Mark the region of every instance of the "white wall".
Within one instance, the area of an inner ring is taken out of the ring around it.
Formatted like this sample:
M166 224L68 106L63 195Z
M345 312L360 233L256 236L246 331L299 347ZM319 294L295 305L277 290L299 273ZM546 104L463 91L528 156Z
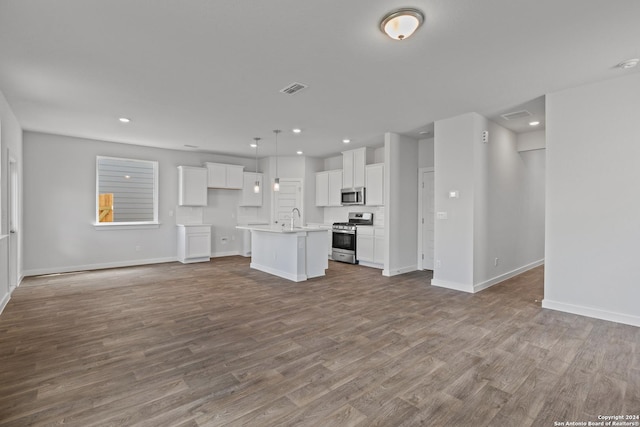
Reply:
M540 130L536 131L523 133L517 135L517 147L518 151L524 151L544 149L546 145L546 141L545 130Z
M435 122L435 211L446 213L448 219L435 219L435 269L432 284L470 292L476 292L543 263L544 211L544 152L526 155L526 160L517 150L517 138L514 133L474 113ZM481 137L484 130L489 131L489 142L483 143ZM449 191L458 191L458 198L449 198Z
M27 275L91 268L140 264L175 260L176 254L177 165L199 166L208 161L243 165L253 172L256 163L253 159L160 149L32 132L24 132L24 270ZM159 161L159 227L155 229L117 230L96 230L93 225L95 218L95 159L98 155ZM242 232L235 229L238 215L241 192L237 190L208 189L209 205L203 209L203 221L214 224L212 231L212 254L217 255L240 253L242 246Z
M384 188L385 206L385 241L386 249L383 275L390 276L416 270L417 266L418 193L418 141L408 137L388 132L385 136L385 150L384 155L385 161Z
M0 91L0 225L0 236L6 236L9 232L8 199L8 151L17 163L19 192L23 194L22 173L23 166L22 141L22 129L6 100L4 96ZM23 274L23 261L22 257L23 237L21 230L17 239L13 239L10 245L8 237L0 238L0 313L10 298L10 285L18 285ZM8 265L9 259L16 260L17 270L14 277L9 277L9 273L14 271ZM21 224L22 220L23 213L21 197L18 208L18 217Z
M542 307L550 308L640 326L640 271L638 264L640 233L640 198L638 194L640 179L640 73L636 73L623 77L546 95L547 182L545 296Z
M419 141L419 168L434 167L434 139L432 136L431 138L421 139Z
M448 219L438 219L436 214L434 234L434 255L435 267L432 285L473 292L473 218L474 202L473 196L474 182L474 144L480 144L479 135L475 135L476 121L480 119L478 115L470 113L452 118L436 121L434 134L435 200L435 211L445 213ZM448 198L449 191L458 191L459 198Z

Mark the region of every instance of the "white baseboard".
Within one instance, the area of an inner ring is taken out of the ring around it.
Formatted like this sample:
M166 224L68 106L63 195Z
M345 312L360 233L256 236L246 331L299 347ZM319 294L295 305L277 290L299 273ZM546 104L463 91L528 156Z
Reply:
M434 286L465 292L470 293L474 293L473 285L447 281L432 279L431 281L431 285Z
M474 293L483 290L501 282L534 268L544 264L544 259L541 259L503 274L495 277L483 282L473 285Z
M390 269L384 269L382 273L383 276L390 277L410 272L415 271L417 270L417 266L418 265L414 264L413 265Z
M640 327L640 316L628 315L629 314L618 313L591 307L587 307L550 300L546 298L542 300L542 308L565 312L598 319Z
M113 268L126 267L162 263L178 261L176 257L168 257L164 258L145 259L94 264L90 264L71 266L24 270L24 277L51 274L74 272L78 271L95 270Z
M10 299L11 295L10 293L6 293L0 303L0 314L1 314L8 303Z
M252 262L250 265L251 268L271 274L280 277L296 282L299 282L307 280L307 275L302 274L300 275L293 274L266 266L258 264Z
M211 254L211 258L220 257L232 256L241 255L241 251L226 251L222 252L215 252Z
M359 265L367 267L375 268L383 270L384 268L382 264L373 263L365 261L359 261Z

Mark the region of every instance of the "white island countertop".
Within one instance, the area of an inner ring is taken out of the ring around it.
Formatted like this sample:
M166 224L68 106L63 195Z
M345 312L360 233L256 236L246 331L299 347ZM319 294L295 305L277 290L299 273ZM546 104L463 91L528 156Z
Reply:
M309 232L313 232L318 231L326 232L326 230L318 227L313 227L297 226L292 229L289 225L271 225L267 224L261 225L250 225L239 225L235 227L238 229L243 229L253 231L258 231L276 233L286 233Z
M251 263L249 267L296 282L304 281L310 278L324 276L328 265L328 247L329 241L326 229L314 227L296 227L292 228L285 223L284 227L280 225L255 225L237 226L236 228L251 231Z

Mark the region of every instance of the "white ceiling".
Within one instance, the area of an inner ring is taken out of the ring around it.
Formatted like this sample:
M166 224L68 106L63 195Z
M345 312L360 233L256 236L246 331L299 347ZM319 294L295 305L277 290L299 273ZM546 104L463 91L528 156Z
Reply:
M379 32L378 23L386 12L408 4L395 0L235 0L223 1L201 0L0 0L0 87L24 129L135 144L180 149L193 144L201 150L252 157L252 137L265 138L259 155L274 155L273 129L284 129L278 140L280 155L293 155L297 149L311 156L326 156L363 145L382 145L385 131L417 136L421 130L433 128L433 121L472 111L494 118L525 105L540 105L544 114L543 94L639 71L613 68L622 60L640 56L640 0L414 0L410 5L424 10L426 24L406 41L393 41ZM296 81L310 86L293 96L278 91ZM526 130L526 124L503 123L518 131ZM117 122L122 115L133 120L127 125ZM304 129L299 136L289 132L294 126ZM340 142L345 136L353 140L348 146Z

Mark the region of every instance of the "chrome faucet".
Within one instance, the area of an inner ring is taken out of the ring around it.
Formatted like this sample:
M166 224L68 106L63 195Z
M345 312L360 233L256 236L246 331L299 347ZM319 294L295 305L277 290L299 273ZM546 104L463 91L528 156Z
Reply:
M295 221L294 212L297 212L298 216L298 218L301 218L301 215L299 209L294 207L291 212L291 224L290 226L292 231L294 229Z

